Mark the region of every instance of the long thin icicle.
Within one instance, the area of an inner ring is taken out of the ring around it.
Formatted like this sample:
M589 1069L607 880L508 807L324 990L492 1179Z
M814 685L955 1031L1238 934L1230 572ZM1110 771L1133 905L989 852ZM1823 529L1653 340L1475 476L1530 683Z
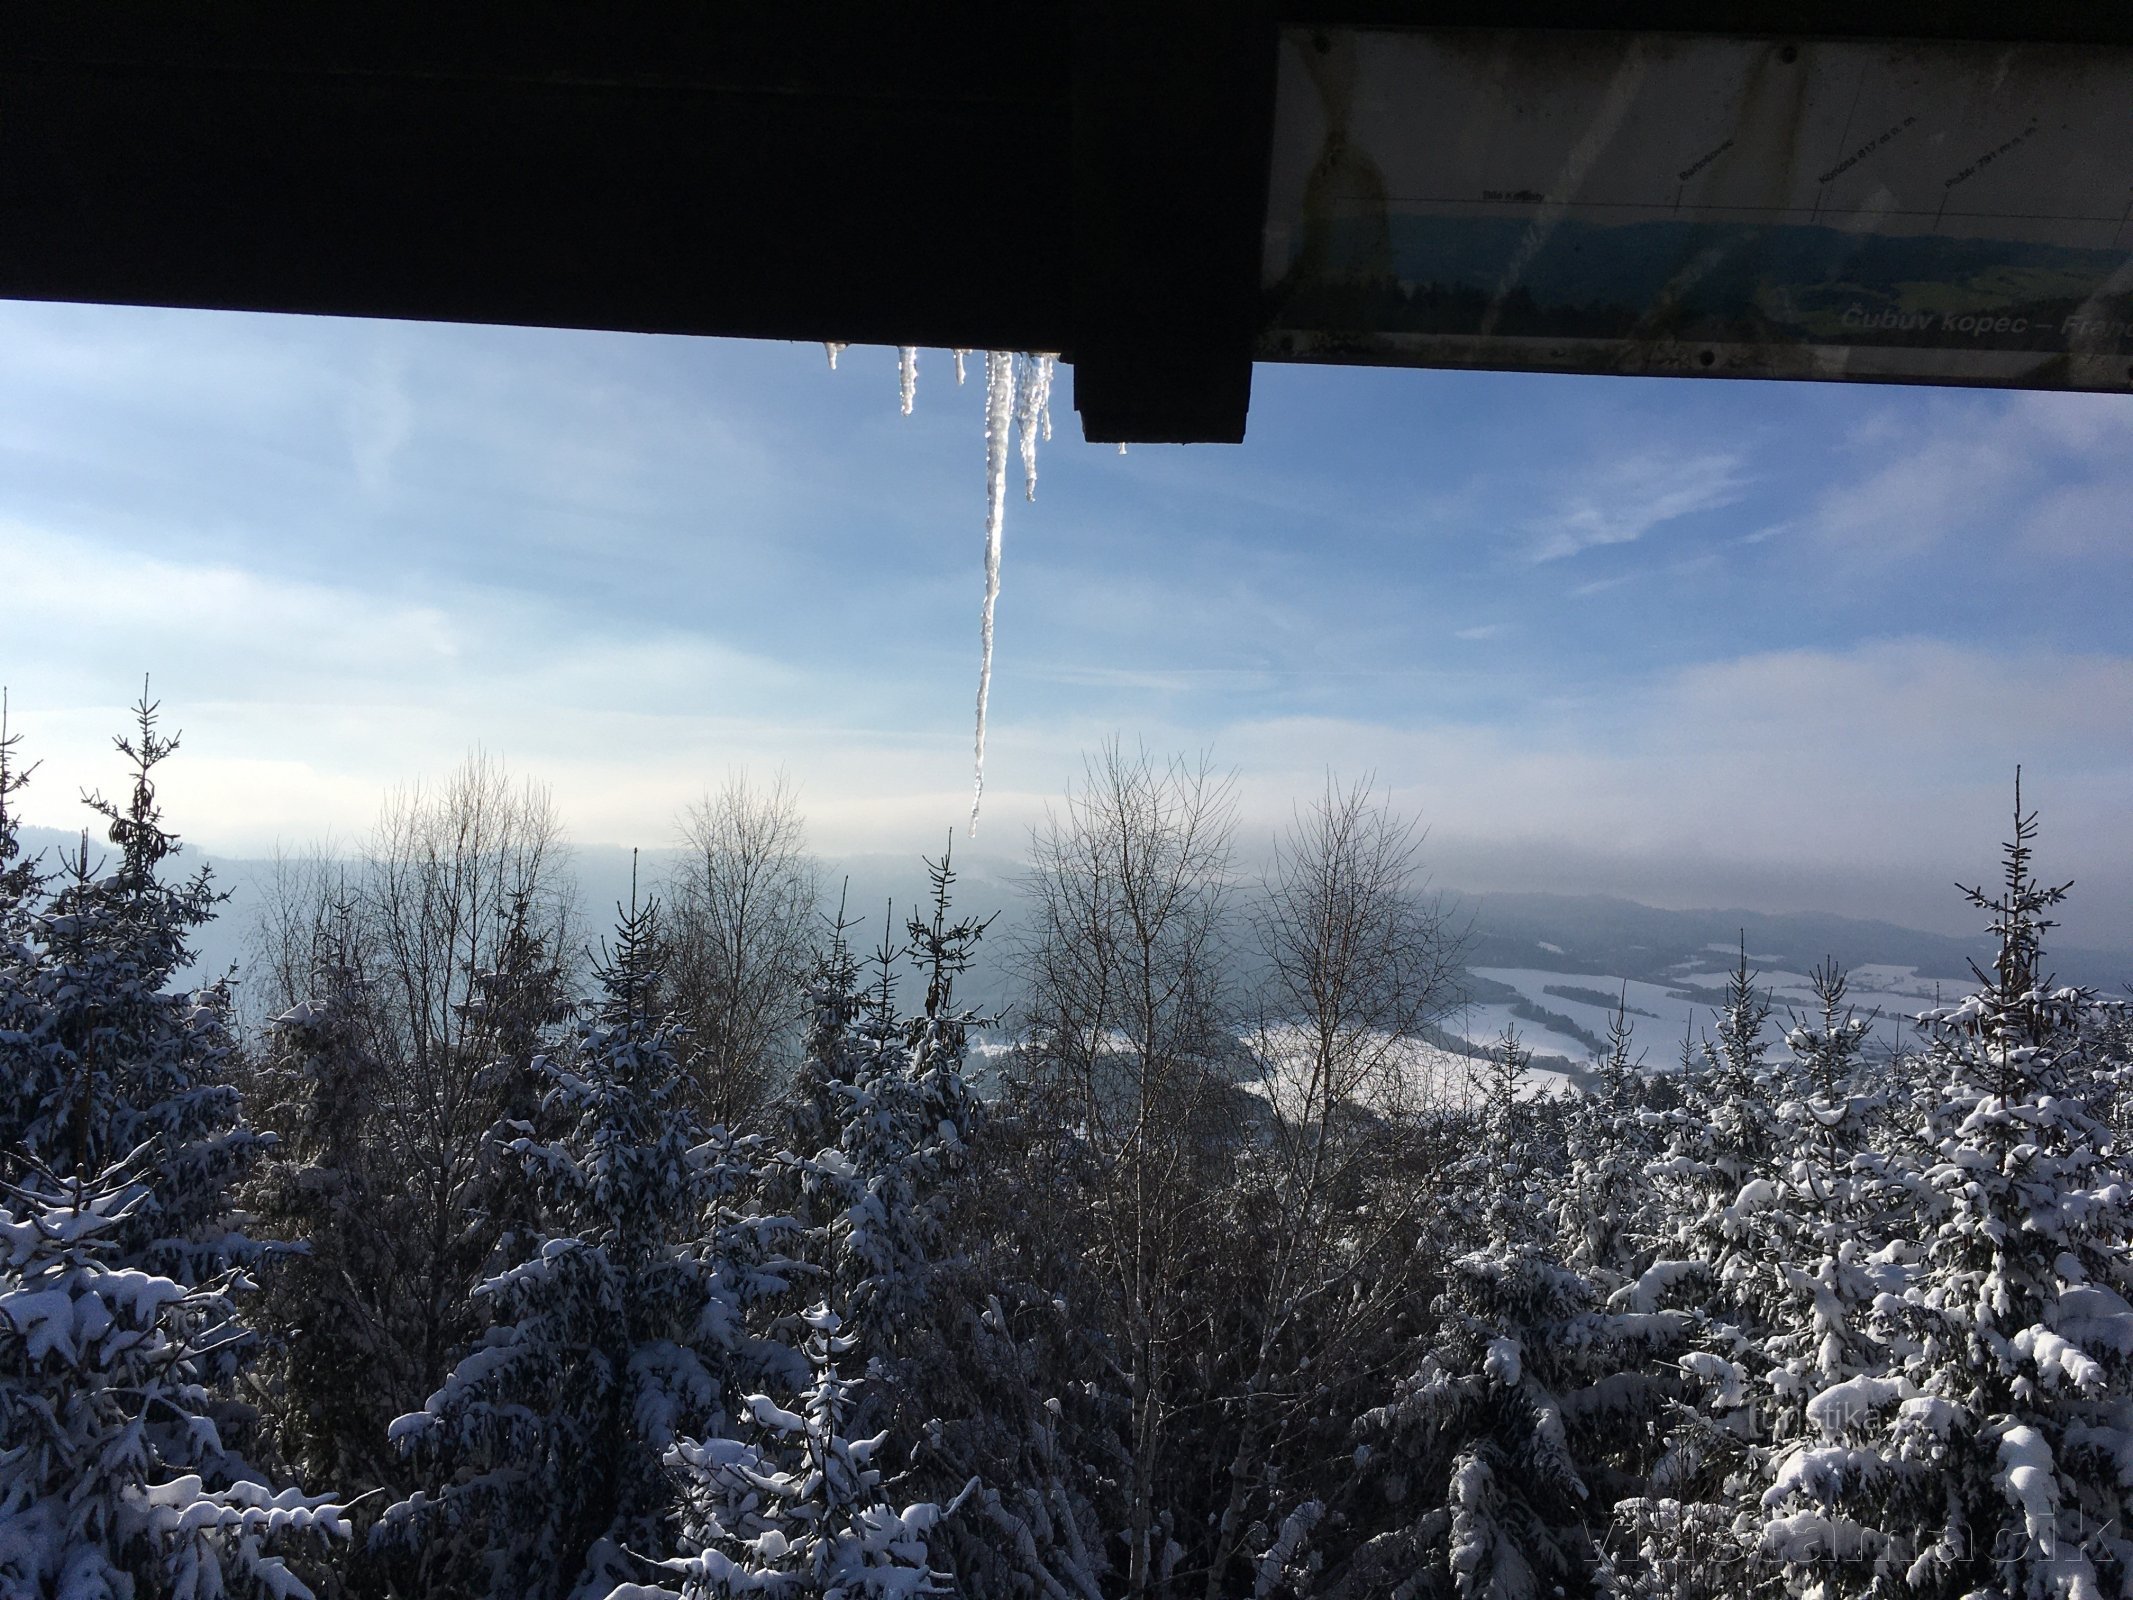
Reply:
M974 836L983 798L989 701L1005 507L1007 459L1012 434L1018 433L1027 500L1035 500L1038 443L1051 438L1050 396L1058 358L1055 354L988 351L986 357L985 433L987 462L987 503L980 671L976 702L973 797L969 832ZM917 363L917 347L898 347L901 411L908 417L914 410ZM824 343L829 365L834 372L844 343ZM954 349L958 385L964 382L966 350Z
M994 643L994 620L999 587L1001 542L1006 495L1007 454L1016 398L1014 357L1010 352L991 351L986 355L986 411L987 507L985 557L985 587L981 624L981 661L976 703L975 766L970 832L974 838L983 794L988 702Z

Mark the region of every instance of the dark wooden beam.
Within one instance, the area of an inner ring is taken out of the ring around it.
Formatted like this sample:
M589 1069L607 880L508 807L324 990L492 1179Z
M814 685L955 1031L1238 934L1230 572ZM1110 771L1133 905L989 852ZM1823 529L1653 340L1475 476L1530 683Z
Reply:
M0 27L0 295L775 338L1059 349L1071 343L1067 218L1070 208L1066 11L1058 5L788 3L757 9L688 3L389 6L250 0L10 7Z
M1880 0L809 0L752 5L691 0L302 0L72 0L0 9L0 296L868 343L1058 350L1073 364L1076 402L1093 439L1196 440L1241 438L1248 403L1277 30L1283 24L1518 27L2133 44L2133 8L2118 0Z
M1159 7L1141 0L1082 0L1075 13L1074 136L1075 401L1087 438L1097 441L1241 441L1249 405L1253 343L1260 319L1259 271L1272 122L1278 33L1271 4L1253 0L1177 0Z

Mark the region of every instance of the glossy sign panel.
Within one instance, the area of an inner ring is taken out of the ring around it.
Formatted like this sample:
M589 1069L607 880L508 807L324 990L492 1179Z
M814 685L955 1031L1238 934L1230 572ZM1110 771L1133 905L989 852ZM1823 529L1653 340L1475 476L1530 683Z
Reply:
M1259 351L1266 358L1695 375L1915 381L2090 389L2133 389L2133 52L2058 46L1935 45L1635 34L1294 29L1283 36L1263 275L1267 314Z

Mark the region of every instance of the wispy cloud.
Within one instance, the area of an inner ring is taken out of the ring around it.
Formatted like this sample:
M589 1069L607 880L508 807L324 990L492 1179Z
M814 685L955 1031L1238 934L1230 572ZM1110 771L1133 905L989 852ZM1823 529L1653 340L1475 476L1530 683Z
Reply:
M1646 455L1634 457L1600 470L1532 526L1534 541L1527 559L1536 564L1568 558L1588 549L1633 542L1668 522L1736 503L1744 494L1747 482L1740 457L1728 454L1708 454L1682 459Z
M1919 415L1886 413L1861 429L1853 443L1854 471L1818 495L1808 522L1826 546L1844 553L1855 565L1884 565L1933 550L1953 539L2018 533L2040 554L2081 554L2123 543L2133 494L2133 421L2120 406L2098 406L2090 396L2027 394L1938 404Z

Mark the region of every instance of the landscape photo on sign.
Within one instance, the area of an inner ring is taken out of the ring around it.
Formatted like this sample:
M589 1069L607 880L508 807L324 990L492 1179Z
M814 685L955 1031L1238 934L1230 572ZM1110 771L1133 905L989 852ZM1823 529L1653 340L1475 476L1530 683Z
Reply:
M1730 38L1291 29L1284 37L1263 278L1273 308L1262 348L1271 355L1467 358L1484 364L1712 368L1753 375L1910 378L2124 388L2133 378L2133 52Z

